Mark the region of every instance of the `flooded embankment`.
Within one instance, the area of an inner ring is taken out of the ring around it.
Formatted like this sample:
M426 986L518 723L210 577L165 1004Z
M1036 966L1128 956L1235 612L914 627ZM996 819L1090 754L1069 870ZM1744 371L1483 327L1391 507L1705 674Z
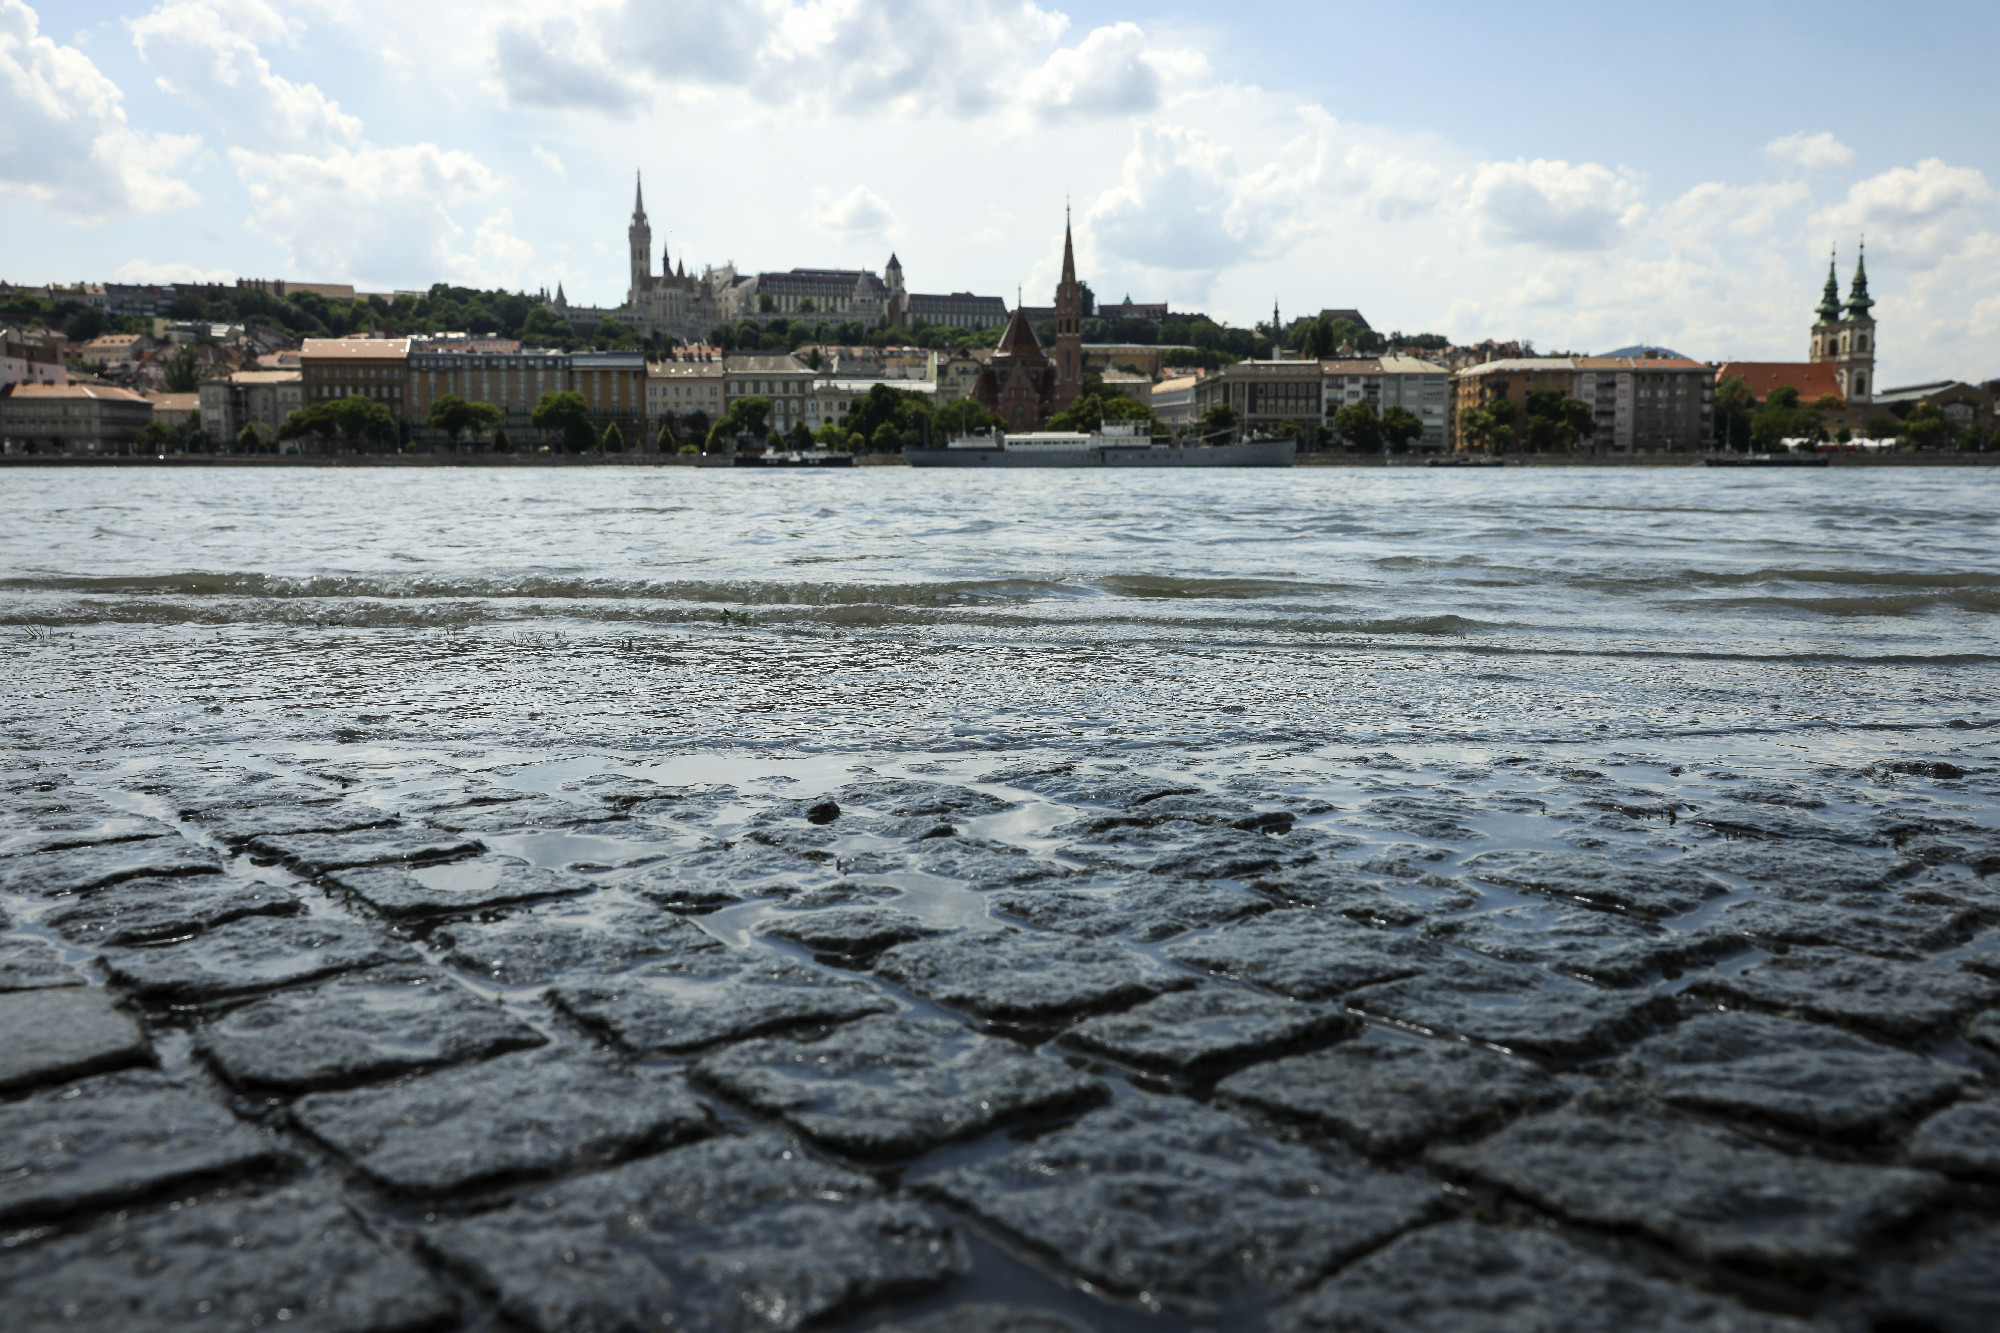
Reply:
M1988 1329L2000 1314L2000 483L1988 469L1317 471L1248 475L756 474L716 470L8 469L0 477L0 1021L0 1300L30 1327L617 1328L1558 1330Z

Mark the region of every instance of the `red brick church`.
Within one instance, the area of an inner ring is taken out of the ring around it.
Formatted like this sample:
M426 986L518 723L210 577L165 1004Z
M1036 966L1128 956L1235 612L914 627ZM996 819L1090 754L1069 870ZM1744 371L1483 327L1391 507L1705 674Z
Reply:
M1082 388L1083 361L1081 337L1082 291L1076 276L1071 232L1066 220L1062 271L1055 302L1055 357L1044 353L1024 312L1017 307L988 366L981 373L972 393L976 402L1001 417L1004 431L1019 433L1036 430L1076 401Z

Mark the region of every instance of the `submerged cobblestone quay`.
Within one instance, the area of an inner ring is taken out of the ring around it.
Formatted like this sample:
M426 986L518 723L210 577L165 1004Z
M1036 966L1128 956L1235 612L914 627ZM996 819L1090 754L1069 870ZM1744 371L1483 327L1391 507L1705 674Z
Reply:
M1428 497L1355 496L1352 483L1150 480L1161 492L1055 492L1033 477L970 504L897 477L850 497L842 479L566 478L553 501L502 477L424 479L436 495L381 492L367 521L314 494L124 493L130 479L90 476L7 498L0 631L8 636L0 777L0 1319L7 1329L919 1330L960 1333L1197 1328L1365 1333L1967 1333L2000 1327L2000 768L1991 500L1920 479L1785 478L1768 491L1727 479L1555 478L1503 497L1484 479L1420 478Z

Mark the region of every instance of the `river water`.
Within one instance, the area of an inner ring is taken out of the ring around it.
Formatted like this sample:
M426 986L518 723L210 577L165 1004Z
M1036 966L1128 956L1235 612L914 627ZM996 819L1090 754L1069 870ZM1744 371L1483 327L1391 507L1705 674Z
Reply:
M978 789L1008 806L959 830L1089 874L1119 858L1075 832L1092 799L1046 773L1285 807L1393 894L1420 868L1432 888L1495 851L1571 852L1656 863L1760 838L1894 859L1910 837L1934 844L1915 876L1939 891L1985 892L2000 808L2000 470L1838 469L1810 473L1633 469L775 473L610 469L10 469L0 476L0 641L7 645L1 728L11 769L56 771L137 813L173 820L173 791L245 773L329 784L395 812L473 783L554 794L612 773L731 794L696 832L723 841L788 805L865 779L908 778ZM659 842L545 832L489 839L494 848L616 888L662 854ZM987 920L985 886L879 859L869 883L940 928ZM1073 1299L1073 1283L984 1232L980 1292L1026 1283L1047 1304ZM753 943L785 885L698 919L729 944ZM1994 950L1977 911L1923 948L1942 967ZM1781 948L1764 939L1717 967L1741 970ZM1973 1058L1947 1033L1924 1049L1960 1066ZM493 992L555 1032L534 995ZM295 884L281 868L241 862L238 872ZM1523 902L1487 883L1479 911ZM1716 860L1712 872L1739 894L1755 888Z

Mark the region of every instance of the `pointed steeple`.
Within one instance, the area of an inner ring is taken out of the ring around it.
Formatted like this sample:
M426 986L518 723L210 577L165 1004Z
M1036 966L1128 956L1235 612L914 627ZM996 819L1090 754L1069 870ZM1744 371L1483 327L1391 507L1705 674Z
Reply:
M1868 312L1876 302L1869 296L1865 268L1865 243L1864 239L1846 306L1849 319L1860 319L1871 318Z
M1065 233L1065 244L1060 283L1064 288L1076 283L1076 274L1071 227L1068 208L1066 204Z
M555 299L555 304L560 307L566 307L567 303L562 284L559 280L559 282Z
M902 266L893 251L886 265L885 271L892 270L900 271Z
M996 349L996 357L1040 359L1042 354L1040 346L1029 321L1018 303L1013 313Z
M1840 303L1836 273L1837 255L1830 256L1828 275L1821 301L1816 311L1822 323L1837 323L1840 317Z
M646 219L643 198L642 173L635 172L635 198L634 221L638 223L644 223Z

